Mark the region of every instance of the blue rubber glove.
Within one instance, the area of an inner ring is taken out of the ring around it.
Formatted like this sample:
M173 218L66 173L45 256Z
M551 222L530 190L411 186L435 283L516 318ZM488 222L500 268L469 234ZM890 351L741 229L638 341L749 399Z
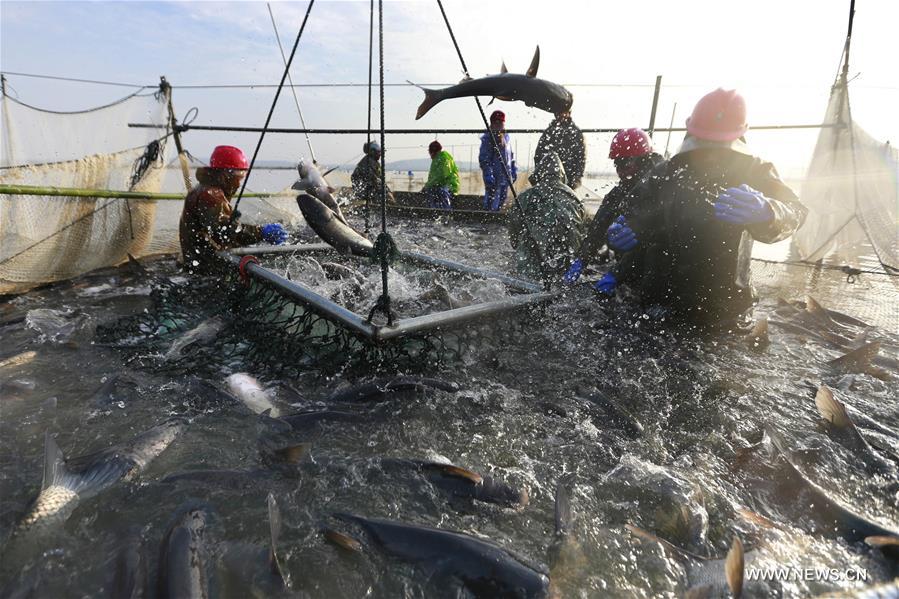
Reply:
M571 265L565 273L563 277L563 282L568 285L575 284L580 277L584 267L583 261L580 259L576 259Z
M608 272L593 285L594 290L604 295L613 295L617 284L617 278L610 272Z
M484 182L486 186L491 186L495 185L495 178L492 172L488 171L484 171Z
M272 223L263 226L261 230L263 240L274 245L280 245L285 243L288 238L288 234L280 223Z
M744 184L737 188L733 186L720 193L714 205L716 219L725 222L738 225L750 225L771 222L776 217L764 194Z
M614 250L620 252L624 252L632 250L638 245L638 241L634 232L627 224L624 216L619 216L607 230L607 239L609 247Z
M511 165L511 170L510 174L511 176L512 182L516 182L518 175L517 165L515 160L512 160Z

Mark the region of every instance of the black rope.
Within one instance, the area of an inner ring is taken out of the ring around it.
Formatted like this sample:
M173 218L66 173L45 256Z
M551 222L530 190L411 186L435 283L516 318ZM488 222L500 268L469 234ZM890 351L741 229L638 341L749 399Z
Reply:
M548 289L551 285L551 279L544 270L543 266L545 262L543 254L528 222L527 215L519 201L509 167L506 163L504 154L500 150L498 142L489 125L484 109L478 96L474 96L475 101L485 128L485 133L490 138L495 152L500 159L515 205L522 214L522 221L529 235L533 241L533 248L541 265L544 287ZM436 0L458 56L466 78L470 77L468 69L442 3L442 0Z
M151 95L155 95L156 92L145 94L139 93L149 87L155 88L158 86L145 86L130 94L120 99L104 105L83 110L73 111L58 111L41 108L26 103L7 95L5 97L18 104L27 108L37 111L50 114L55 114L70 115L91 113L121 104L135 97L146 97Z
M80 158L49 162L37 163L31 163L12 165L0 166L0 170L54 166L59 166L69 164L76 163L84 159L85 157ZM109 153L102 155L115 156L147 147L142 144L137 146ZM172 135L172 133L168 133L154 140L158 142L166 139ZM100 155L99 153L92 156Z
M372 123L371 111L372 109L372 82L373 60L374 11L374 0L370 0L370 32L369 55L368 90L367 137L365 156L368 156L368 147L371 141ZM366 236L370 236L370 199L369 194L366 194L365 203L363 211L364 221L364 232Z
M236 217L237 209L241 200L254 165L267 129L271 120L272 116L285 81L289 72L290 66L293 60L313 5L315 0L310 0L308 7L294 44L289 58L286 62L285 69L264 125L252 157L247 174L245 176L230 219L232 223Z
M381 170L380 174L381 194L381 232L376 239L371 257L379 260L381 269L382 293L367 317L370 323L375 314L380 312L386 316L388 327L394 323L394 315L391 309L391 299L389 295L388 279L389 263L391 259L396 253L396 246L387 230L387 212L386 208L387 198L386 174L385 117L384 72L383 15L383 0L378 0L379 24L379 65L380 97L380 110Z
M752 261L777 265L800 266L813 269L820 270L839 271L853 277L863 274L868 274L894 277L899 276L899 271L893 272L887 272L881 271L860 269L846 265L839 266L835 265L828 265L818 262L796 261L781 261L758 258L752 258ZM896 270L887 265L883 264L885 270Z

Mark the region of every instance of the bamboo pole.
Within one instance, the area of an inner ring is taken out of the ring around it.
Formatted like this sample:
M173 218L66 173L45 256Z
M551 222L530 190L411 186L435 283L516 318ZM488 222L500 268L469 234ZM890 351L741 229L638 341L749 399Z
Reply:
M161 78L161 85L165 90L167 98L168 111L170 124L172 130L184 182L186 190L189 192L192 187L189 171L189 164L188 159L181 142L180 132L175 115L172 102L172 88L163 75Z
M141 192L99 189L71 188L0 184L0 195L18 195L51 196L92 198L110 198L154 201L159 200L173 200L184 201L184 194ZM265 198L272 197L293 197L295 192L280 192L278 193L246 193L245 197Z
M655 123L662 79L662 75L658 75L656 79L652 104L649 126L647 131L649 136L652 137L655 130Z

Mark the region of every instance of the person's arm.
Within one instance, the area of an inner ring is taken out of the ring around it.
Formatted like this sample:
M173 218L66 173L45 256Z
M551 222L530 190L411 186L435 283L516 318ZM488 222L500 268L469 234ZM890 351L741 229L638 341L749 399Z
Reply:
M780 178L774 166L769 163L762 163L762 174L756 188L763 193L774 214L772 222L749 226L748 230L755 240L765 243L774 243L790 236L802 225L808 212L807 208L803 205L796 194Z
M432 160L429 169L427 180L423 188L431 188L440 186L439 182L440 178L439 172L440 168L439 161L440 157L439 155Z
M479 151L479 163L481 170L486 171L492 161L493 148L489 137L485 134L481 139L481 143Z
M219 247L234 247L257 244L262 240L261 227L253 225L242 225L238 219L231 221L232 209L228 201L220 190L209 191L206 197L202 214L202 219L206 225L207 236Z

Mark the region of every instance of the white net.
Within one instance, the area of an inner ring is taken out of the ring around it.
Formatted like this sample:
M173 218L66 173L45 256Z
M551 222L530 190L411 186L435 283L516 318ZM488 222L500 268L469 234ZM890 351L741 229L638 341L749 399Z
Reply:
M2 103L2 156L0 164L0 184L30 186L158 192L161 185L166 149L167 97L150 92L134 94L108 106L76 113L61 113L36 109L4 95ZM44 283L70 278L99 267L114 265L126 260L128 253L138 256L177 250L177 215L174 224L157 223L157 201L87 197L72 197L2 194L0 198L0 294L19 292ZM133 169L154 139L159 139L158 154L133 181ZM159 128L128 128L128 122L151 122Z
M825 122L838 124L821 130L801 195L802 201L809 209L808 218L793 239L801 260L812 261L827 258L847 264L855 263L872 251L883 266L894 271L899 269L899 152L889 144L877 141L852 121L847 86L836 84L830 97Z

